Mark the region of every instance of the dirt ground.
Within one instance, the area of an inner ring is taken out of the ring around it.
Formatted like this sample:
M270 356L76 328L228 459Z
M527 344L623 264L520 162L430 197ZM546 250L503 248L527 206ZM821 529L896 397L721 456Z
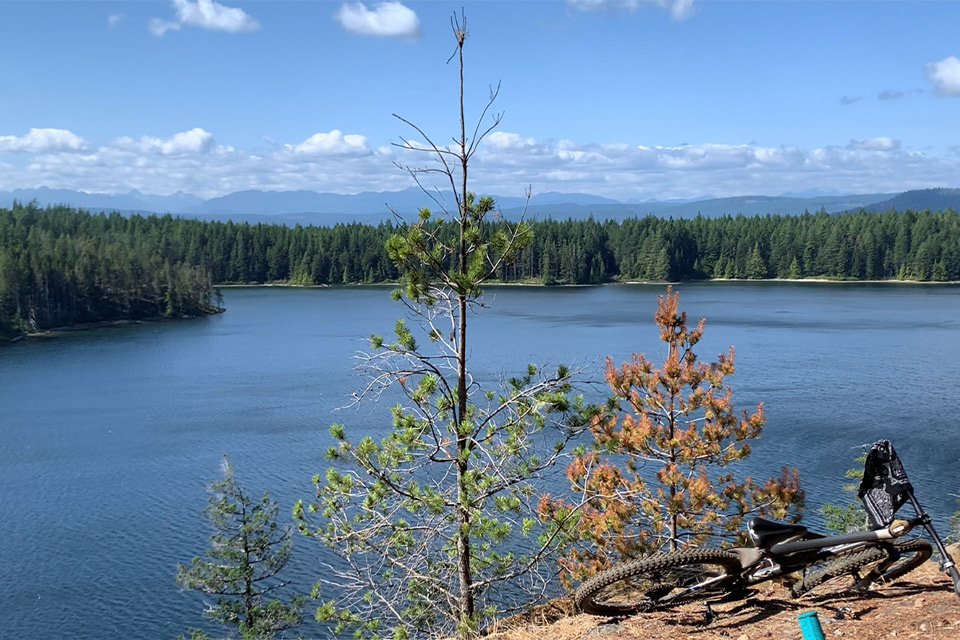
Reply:
M960 598L954 593L950 579L940 572L935 562L929 562L896 583L871 590L865 594L840 594L817 599L805 598L793 600L786 588L775 584L761 585L759 590L743 601L711 605L712 617L709 621L704 603L695 603L667 612L644 614L621 620L611 620L583 614L575 615L569 598L555 601L528 613L523 618L505 621L491 637L497 640L712 640L802 640L802 635L797 618L802 613L816 610L826 639L863 640L899 639L960 640Z

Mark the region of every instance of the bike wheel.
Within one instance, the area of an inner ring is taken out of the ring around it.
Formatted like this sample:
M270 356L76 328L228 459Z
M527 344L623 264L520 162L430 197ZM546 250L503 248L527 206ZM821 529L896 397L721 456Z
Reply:
M724 551L703 549L671 552L629 562L600 573L582 584L575 593L575 603L582 612L596 615L623 616L651 610L671 607L695 600L722 596L736 589L741 565L737 555Z
M848 590L860 581L862 570L888 558L888 552L879 546L874 546L862 551L834 559L805 574L801 580L793 584L791 591L793 597L810 596L816 597L840 593Z
M897 540L893 542L895 560L874 582L890 583L920 566L931 557L933 549L929 543L921 539L907 539L903 540Z
M859 583L863 577L881 563L890 563L880 575L872 579L870 583L890 583L917 568L932 556L932 545L921 539L901 539L891 542L892 553L881 547L874 547L854 555L833 560L819 568L807 573L806 578L792 587L794 597L805 595L816 589L819 595L845 590ZM848 558L860 558L858 562L844 563Z

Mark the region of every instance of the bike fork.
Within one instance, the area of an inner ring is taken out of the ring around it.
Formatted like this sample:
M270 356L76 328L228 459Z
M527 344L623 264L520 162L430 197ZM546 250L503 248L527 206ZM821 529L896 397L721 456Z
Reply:
M912 492L908 492L908 497L917 514L921 519L921 523L932 539L937 549L940 560L939 565L941 571L949 575L953 581L955 593L960 597L960 575L952 558L948 552L933 526L930 518Z

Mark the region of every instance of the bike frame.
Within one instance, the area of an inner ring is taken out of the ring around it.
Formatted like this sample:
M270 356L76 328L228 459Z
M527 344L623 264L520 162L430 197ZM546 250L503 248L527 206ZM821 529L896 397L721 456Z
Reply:
M740 556L743 571L740 576L747 586L806 569L818 562L842 555L848 555L858 548L866 548L894 540L906 534L918 525L923 527L932 539L939 554L940 570L949 575L953 581L955 592L960 596L960 574L933 526L931 520L911 491L908 498L917 515L910 520L896 520L883 529L832 536L823 536L810 531L796 540L789 540L776 543L767 548L756 547L739 547L728 550ZM874 570L856 585L868 584L884 571L891 559Z
M870 545L895 539L887 530L880 530L832 536L824 536L811 532L812 537L804 537L799 540L777 543L768 548L754 547L742 547L727 549L739 556L743 570L740 576L747 586L806 569L818 562L842 555L851 553L858 548L866 548Z

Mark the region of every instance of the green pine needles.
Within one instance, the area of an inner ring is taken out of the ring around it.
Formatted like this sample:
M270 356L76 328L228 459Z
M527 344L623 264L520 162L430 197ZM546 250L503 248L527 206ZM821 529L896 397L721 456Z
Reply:
M840 534L869 530L870 526L869 520L860 501L852 498L849 502L843 504L829 503L824 504L819 510L824 519L824 526L827 530ZM843 476L850 481L842 485L844 492L856 495L863 475L863 465L866 460L866 452L869 445L863 445L863 453L857 456L855 460L859 466L848 469Z
M204 615L222 624L236 627L243 640L271 640L278 632L298 626L302 619L303 596L297 595L288 602L269 596L286 585L278 576L289 560L291 548L291 530L277 524L278 506L266 493L257 501L235 483L232 469L225 455L222 463L223 479L210 487L212 495L204 512L214 530L204 557L195 557L189 565L178 565L177 580L182 587L218 597L216 603L209 606ZM211 640L210 636L199 630L191 629L191 640Z
M294 511L302 532L329 545L333 558L319 582L322 604L316 615L338 635L352 629L356 637L472 637L492 618L525 606L548 591L556 572L555 553L562 523L542 520L538 514L545 473L563 471L558 464L581 425L579 401L570 396L574 373L562 365L548 372L531 364L522 374L485 390L474 380L468 361L468 318L481 301L481 285L517 256L531 238L526 223L490 225L488 218L496 212L492 198L477 198L467 190L468 163L484 136L499 123L481 131L479 123L470 138L464 128L462 70L465 20L453 18L460 72L460 135L452 147L440 147L412 123L427 146L407 146L432 154L435 168L405 168L417 182L438 175L455 194L453 204L434 198L438 210L422 209L416 221L403 226L387 242L387 251L403 277L392 298L403 303L414 322L396 321L393 337L373 336L360 364L369 381L359 399L402 398L390 411L390 428L382 438L352 436L343 424L329 429L335 443L327 453L332 466L315 478L318 499L310 505L298 504ZM497 96L493 90L481 121Z

